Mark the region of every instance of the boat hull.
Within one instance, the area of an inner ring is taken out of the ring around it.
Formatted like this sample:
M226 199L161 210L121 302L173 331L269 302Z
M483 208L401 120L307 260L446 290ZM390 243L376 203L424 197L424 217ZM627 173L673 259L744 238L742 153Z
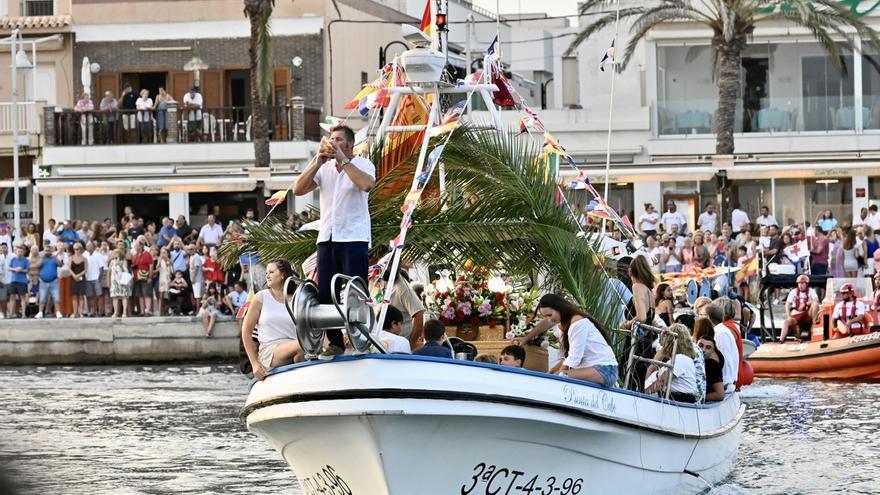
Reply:
M792 377L853 380L880 380L880 332L874 332L869 334L852 336L845 338L823 341L777 344L779 343L764 343L749 358L756 376L781 378Z
M694 493L706 488L704 483L686 472L697 473L711 483L722 480L733 467L741 433L742 407L736 394L712 408L682 407L631 393L579 384L571 380L540 378L537 373L508 373L492 367L455 366L451 362L366 359L298 369L275 375L254 387L244 412L249 428L265 438L291 465L305 493L408 494L568 493Z

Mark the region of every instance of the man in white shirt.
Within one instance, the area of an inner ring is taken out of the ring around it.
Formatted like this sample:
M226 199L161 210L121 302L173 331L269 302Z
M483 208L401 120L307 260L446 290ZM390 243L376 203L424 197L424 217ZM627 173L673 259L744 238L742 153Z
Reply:
M682 233L685 231L686 221L683 215L677 211L677 206L673 200L667 200L667 211L662 215L661 220L665 232L671 232L671 225L678 225L678 231Z
M153 107L153 100L149 96L149 89L142 89L140 92L140 97L136 100L137 120L140 131L140 143L153 143L153 127L152 123L153 119L152 113Z
M393 305L389 305L386 314L386 318L383 324L383 329L379 333L379 339L385 347L391 353L398 353L411 354L411 346L409 340L400 335L403 321L403 313Z
M756 223L760 226L764 226L768 227L773 226L780 226L774 216L770 214L768 206L762 206L761 215L756 219ZM747 221L747 215L746 218Z
M877 205L871 205L869 208L869 220L868 224L875 232L875 234L880 234L880 213L878 213L878 209Z
M84 255L88 262L86 268L86 295L88 299L88 305L89 313L94 317L103 316L104 303L103 298L103 288L101 280L102 271L108 269L108 261L106 257L96 250L94 242L88 242L86 248Z
M347 126L336 126L329 137L335 153L320 151L298 179L293 189L294 195L301 196L320 188L320 206L321 218L317 244L317 266L320 303L332 303L331 293L339 288L331 287L332 276L339 273L368 280L368 250L371 239L368 193L375 185L375 166L366 158L354 155L355 132ZM330 359L345 352L341 330L325 332L330 344L319 357L323 359Z
M187 118L187 135L188 141L198 140L201 141L203 97L199 92L198 87L194 86L183 96L183 103Z
M740 209L740 204L736 203L731 214L731 225L734 238L736 237L741 233L749 229L749 225L750 221L746 212Z
M716 349L721 353L724 358L724 364L722 368L722 378L726 393L733 392L736 388L736 384L738 376L740 359L735 337L727 326L723 323L724 319L724 312L720 305L713 303L708 305L704 308L706 316L708 317L714 326L715 333Z
M860 215L854 219L852 223L852 227L863 225L869 225L870 219L868 209L864 207L860 209Z
M47 228L43 231L43 241L49 241L50 244L54 246L57 242L56 229L56 221L53 219L49 219Z
M199 240L204 244L210 248L214 248L221 243L223 235L223 230L221 226L217 224L214 215L208 215L206 224L200 229L199 236Z
M705 210L700 216L697 223L698 230L703 231L708 231L716 234L717 220L717 214L712 203L706 203Z
M780 342L784 343L788 334L789 330L792 326L798 331L805 328L809 328L818 314L819 308L819 302L817 294L814 289L809 287L809 276L802 274L797 277L797 288L789 292L785 305L786 318L782 325L780 337ZM798 337L797 332L795 337Z

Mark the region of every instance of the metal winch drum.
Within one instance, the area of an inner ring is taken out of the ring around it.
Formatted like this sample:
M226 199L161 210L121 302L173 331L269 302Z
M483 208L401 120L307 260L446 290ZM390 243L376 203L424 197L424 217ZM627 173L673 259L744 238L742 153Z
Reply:
M362 354L370 351L371 344L382 353L388 352L369 332L375 325L376 317L369 303L370 299L366 283L361 278L338 274L333 277L331 284L334 288L341 284L342 288L338 293L333 291L333 304L320 304L318 289L313 282L301 282L287 308L295 324L297 337L307 358L311 358L321 353L323 346L325 332L329 330L342 330L346 332L355 353ZM298 281L290 277L285 283L285 294L288 283Z

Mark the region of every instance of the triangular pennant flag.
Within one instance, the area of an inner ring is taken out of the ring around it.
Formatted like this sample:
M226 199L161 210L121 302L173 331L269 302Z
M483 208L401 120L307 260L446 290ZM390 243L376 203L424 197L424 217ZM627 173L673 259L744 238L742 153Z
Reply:
M273 206L283 202L286 198L288 191L286 188L286 190L282 190L275 193L269 198L264 201L267 206Z
M600 71L605 71L605 65L612 64L614 63L615 40L612 39L611 45L605 52L600 62Z
M433 37L434 24L432 20L431 4L433 0L427 0L423 13L420 24L420 30L424 33L429 37Z

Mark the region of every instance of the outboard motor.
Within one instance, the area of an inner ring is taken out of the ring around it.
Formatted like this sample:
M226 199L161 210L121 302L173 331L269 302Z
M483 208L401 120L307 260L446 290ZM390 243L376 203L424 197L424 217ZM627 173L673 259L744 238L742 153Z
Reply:
M316 285L309 281L301 284L287 308L295 324L298 339L307 359L312 359L322 352L324 333L329 330L345 330L356 355L369 352L371 344L381 353L388 353L381 343L370 334L370 330L375 326L376 318L370 304L370 298L366 283L359 277L353 277L337 273L331 281L333 287L343 286L339 292L333 291L333 304L320 304ZM285 285L293 280L289 278Z

